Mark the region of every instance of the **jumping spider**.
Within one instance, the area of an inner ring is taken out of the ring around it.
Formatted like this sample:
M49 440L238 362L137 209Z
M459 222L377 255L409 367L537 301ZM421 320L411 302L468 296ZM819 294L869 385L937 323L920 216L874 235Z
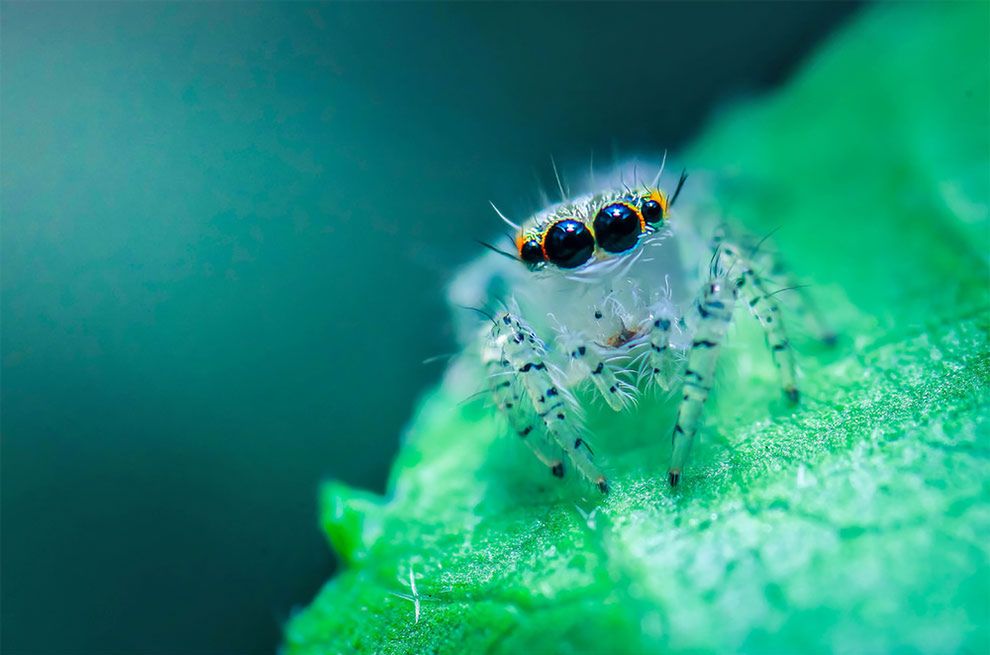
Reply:
M581 409L571 390L587 380L615 412L630 409L649 386L683 390L672 433L673 447L668 473L669 485L678 485L713 383L721 346L737 310L744 306L761 325L787 401L799 402L794 358L771 280L789 281L762 243L745 237L729 239L724 226L702 225L699 218L672 211L687 177L683 172L670 196L659 187L664 166L649 184L634 178L631 186L617 181L610 189L564 200L517 224L498 214L514 231L512 252L487 246L505 257L490 254L463 272L450 289L453 304L491 307L492 294L501 302L481 332L470 332L477 344L492 399L511 427L555 477L563 477L569 468L607 494L610 484L595 463L579 418ZM815 310L811 308L821 338L832 340Z

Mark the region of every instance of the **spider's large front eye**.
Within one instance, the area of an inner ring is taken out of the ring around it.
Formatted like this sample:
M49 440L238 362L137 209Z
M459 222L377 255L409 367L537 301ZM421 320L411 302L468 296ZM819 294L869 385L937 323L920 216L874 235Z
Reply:
M624 203L613 203L601 209L594 219L595 238L602 249L612 253L619 253L628 250L634 246L643 230L643 225L638 211L633 207Z
M538 240L534 239L529 239L522 242L519 248L519 255L521 260L528 265L533 266L543 263L545 260L542 248Z
M575 268L587 262L593 254L595 240L591 233L585 225L578 221L570 219L566 219L553 224L548 230L544 238L544 248L548 261L562 268Z

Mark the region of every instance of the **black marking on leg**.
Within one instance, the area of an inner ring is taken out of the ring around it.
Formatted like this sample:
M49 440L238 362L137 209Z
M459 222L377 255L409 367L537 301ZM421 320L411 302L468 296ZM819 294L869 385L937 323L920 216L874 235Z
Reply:
M603 315L601 311L597 310L594 313L594 317L599 320L602 319Z
M564 466L562 462L559 462L551 467L551 472L553 476L559 478L563 478L564 474Z
M789 344L786 340L779 343L774 344L772 347L772 351L777 352L785 350L789 347Z
M694 340L691 345L696 348L701 347L708 349L716 347L718 344L713 341L705 339L699 340Z
M523 438L524 438L533 431L533 426L530 425L525 428L519 432L519 436Z
M592 371L592 374L596 375L601 374L604 368L604 364L603 362L599 362L598 366Z
M556 387L552 387L547 390L546 395L546 396L550 397L551 396L557 396L558 394L558 390Z
M574 445L574 449L576 450L581 447L587 450L590 455L594 456L594 451L586 441L579 437L575 441Z
M559 412L558 414L557 412L556 418L560 420L565 420L565 415L563 412Z
M615 393L617 392L617 389L614 385L609 388L609 392L614 394Z
M671 323L669 319L658 319L654 322L654 326L661 329L665 331L669 330L671 326Z
M800 391L795 387L785 389L785 394L788 400L792 403L798 403L800 399Z

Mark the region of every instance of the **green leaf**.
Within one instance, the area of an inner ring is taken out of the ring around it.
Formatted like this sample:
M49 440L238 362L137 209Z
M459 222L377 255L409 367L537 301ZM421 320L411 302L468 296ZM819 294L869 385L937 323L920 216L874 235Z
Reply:
M628 415L593 411L589 420L598 455L614 482L605 500L575 483L559 484L510 437L484 402L462 402L481 385L480 372L467 356L455 363L412 420L385 499L331 483L323 491L323 525L346 567L286 628L287 653L637 652L712 651L988 652L990 613L990 450L987 407L990 160L988 3L875 6L829 44L777 95L725 113L687 155L689 168L719 171L715 202L757 234L780 227L774 241L801 276L812 280L842 338L831 352L798 334L804 400L795 410L780 401L773 369L754 321L739 322L701 438L680 488L668 489L664 475L673 407L659 401Z

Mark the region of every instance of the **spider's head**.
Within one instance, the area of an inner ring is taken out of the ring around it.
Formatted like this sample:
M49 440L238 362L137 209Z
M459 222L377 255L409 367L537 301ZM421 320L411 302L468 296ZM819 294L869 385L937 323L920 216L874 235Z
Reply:
M669 203L664 193L656 188L637 192L628 192L594 196L588 200L573 204L565 204L538 218L533 224L524 226L518 232L515 243L519 259L532 269L541 269L549 265L562 269L576 269L596 260L603 260L628 253L635 249L641 238L660 229L668 218Z

